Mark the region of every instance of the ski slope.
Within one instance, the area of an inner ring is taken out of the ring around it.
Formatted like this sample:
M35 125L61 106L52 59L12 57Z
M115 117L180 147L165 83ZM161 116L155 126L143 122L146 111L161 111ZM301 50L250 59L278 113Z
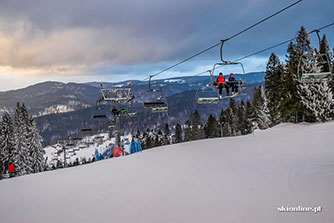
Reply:
M67 222L71 223L82 222L150 222L154 223L161 222L175 223L180 222L238 222L242 223L249 222L286 222L314 222L329 223L334 221L334 122L319 124L282 124L271 129L262 131L256 131L255 138L251 135L238 137L211 139L166 146L123 157L106 160L86 165L0 181L0 214L1 222L39 223L50 222ZM278 212L280 206L322 207L322 212Z

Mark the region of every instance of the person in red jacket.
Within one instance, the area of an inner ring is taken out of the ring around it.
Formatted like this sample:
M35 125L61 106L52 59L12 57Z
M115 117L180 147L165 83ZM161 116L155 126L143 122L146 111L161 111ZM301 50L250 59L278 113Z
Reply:
M15 175L15 166L12 164L10 164L8 168L9 176L10 177L14 177Z
M15 167L12 163L10 166L9 164L8 171L10 172L14 172L15 171Z
M222 99L222 90L225 86L226 87L226 85L225 78L224 78L222 73L219 73L219 75L216 81L217 83L217 87L218 85L219 91L220 99ZM226 91L226 92L228 96L228 92L226 88Z

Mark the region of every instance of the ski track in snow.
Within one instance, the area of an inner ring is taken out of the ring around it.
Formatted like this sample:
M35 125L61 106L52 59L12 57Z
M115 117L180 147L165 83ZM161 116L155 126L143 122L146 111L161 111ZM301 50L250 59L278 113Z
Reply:
M95 163L0 181L0 210L1 222L37 223L42 222L155 222L241 222L278 222L314 222L329 223L334 222L334 122L318 124L282 124L271 129L255 132L255 138L251 135L237 137L202 140L161 147L124 157L100 161ZM300 212L281 213L276 208L283 206L294 206L315 207L322 206L322 213Z

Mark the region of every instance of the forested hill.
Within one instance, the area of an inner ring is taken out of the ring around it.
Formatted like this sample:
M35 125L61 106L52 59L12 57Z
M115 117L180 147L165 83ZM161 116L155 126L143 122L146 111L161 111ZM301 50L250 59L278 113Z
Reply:
M210 114L215 114L218 118L223 108L226 109L229 105L229 99L225 99L216 105L202 105L196 104L195 100L196 90L189 90L171 95L167 97L168 105L168 113L152 113L144 108L139 99L132 109L132 111L137 111L137 117L133 118L123 119L121 120L122 130L123 133L132 133L138 130L143 131L147 129L163 129L164 124L168 122L170 126L174 126L178 123L183 125L193 112L198 109L204 123ZM92 117L96 112L95 106L75 111L64 113L47 115L36 118L37 125L40 130L40 133L43 139L43 145L48 145L55 142L59 138L78 132L85 124L91 126L96 131L107 131L109 122L93 120ZM264 84L262 83L249 84L245 91L247 94L243 96L235 98L237 102L243 100L245 102L252 99L254 87L257 87ZM105 110L110 110L107 106Z
M24 103L29 111L29 113L36 117L50 114L63 113L74 111L89 107L94 106L96 101L100 97L99 86L99 82L81 84L77 83L43 82L26 88L4 92L0 92L0 116L4 111L8 111L11 114L13 114L17 102ZM183 77L155 80L152 81L152 87L163 87L167 96L172 95L186 91L196 90L199 84L207 84L210 80L208 76L201 76L197 77ZM136 97L136 102L137 104L141 103L142 99L141 97L148 88L147 82L135 81L131 81L133 86L132 88L132 92ZM254 83L263 82L265 73L263 72L256 73L248 73L246 79L249 84ZM108 88L114 86L127 86L128 81L122 81L124 82L110 83L103 83L105 88Z

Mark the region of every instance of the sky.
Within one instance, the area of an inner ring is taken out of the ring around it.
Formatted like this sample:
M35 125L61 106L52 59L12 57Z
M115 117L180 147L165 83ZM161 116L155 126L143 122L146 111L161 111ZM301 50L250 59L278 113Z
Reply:
M120 81L132 79L142 79L201 51L234 34L294 2L295 0L276 1L272 0L199 0L195 1L185 0L171 0L167 1L157 0L56 0L0 0L0 91L12 90L45 81L79 82L102 81ZM302 2L279 15L224 44L224 57L228 60L233 60L273 45L296 36L298 30L303 26L309 31L334 22L334 0L303 0ZM214 63L219 62L219 46L175 68L156 77L162 78L191 75L210 69ZM242 61L247 72L264 71L270 54L275 51L284 61L287 46L286 45ZM332 49L334 46L334 26L320 32L326 35ZM314 34L310 36L313 44L318 45ZM227 71L239 72L239 68L231 68Z

